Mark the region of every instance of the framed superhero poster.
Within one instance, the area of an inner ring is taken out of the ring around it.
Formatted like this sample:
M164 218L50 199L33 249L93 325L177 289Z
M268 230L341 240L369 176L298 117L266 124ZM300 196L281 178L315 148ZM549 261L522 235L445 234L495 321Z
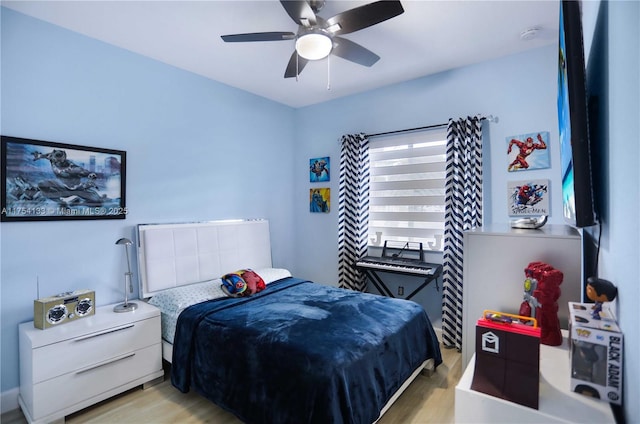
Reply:
M107 149L12 137L1 136L2 157L1 180L1 221L89 220L94 219L125 219L127 212L125 201L126 173L126 151Z
M508 163L507 170L513 172L536 169L550 168L549 141L549 132L541 132L511 136L506 138Z
M310 159L309 163L310 175L310 182L326 182L330 181L330 157L319 157Z
M549 179L535 180L513 181L508 182L507 198L508 210L509 216L526 216L549 215Z
M330 188L314 188L310 190L310 212L315 213L330 213Z

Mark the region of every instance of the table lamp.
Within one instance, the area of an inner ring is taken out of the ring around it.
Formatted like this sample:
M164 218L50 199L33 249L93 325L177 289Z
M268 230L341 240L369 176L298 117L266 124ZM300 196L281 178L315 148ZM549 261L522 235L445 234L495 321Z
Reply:
M135 303L128 301L128 292L133 293L132 276L128 248L132 243L132 241L126 238L120 238L116 243L116 245L124 245L125 249L125 253L127 261L127 272L125 272L125 296L124 303L116 305L114 309L115 312L128 312L132 311L136 309L138 305Z

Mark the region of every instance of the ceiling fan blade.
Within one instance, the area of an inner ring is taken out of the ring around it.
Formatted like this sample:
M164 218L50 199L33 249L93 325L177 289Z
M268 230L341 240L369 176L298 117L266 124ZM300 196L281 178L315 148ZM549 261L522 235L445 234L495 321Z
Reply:
M273 41L290 40L295 38L295 34L292 32L263 32L259 33L250 33L238 34L224 35L220 37L226 42L244 42L267 41Z
M306 0L281 0L280 2L290 17L299 25L307 27L316 24L316 16L313 10Z
M298 55L296 51L294 51L290 59L286 69L284 77L287 78L295 77L300 74L308 62L308 60Z
M378 61L380 57L371 51L356 43L347 39L340 37L333 37L334 45L332 54L342 58L364 66L370 67Z
M404 10L400 1L388 1L379 1L355 8L336 15L326 20L326 28L335 35L351 33L368 27L374 25L402 14Z

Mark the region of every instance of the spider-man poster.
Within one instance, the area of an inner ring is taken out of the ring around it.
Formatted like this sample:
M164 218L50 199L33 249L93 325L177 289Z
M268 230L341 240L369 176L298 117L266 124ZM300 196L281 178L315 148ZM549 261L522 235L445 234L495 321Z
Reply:
M509 216L526 216L549 215L549 180L528 180L524 181L516 181L508 182L508 212Z

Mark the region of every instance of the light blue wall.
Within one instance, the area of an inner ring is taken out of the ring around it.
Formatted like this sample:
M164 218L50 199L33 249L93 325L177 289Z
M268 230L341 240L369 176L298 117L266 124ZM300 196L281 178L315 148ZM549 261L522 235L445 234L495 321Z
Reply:
M624 406L626 421L632 423L640 423L640 384L640 362L637 353L640 349L640 310L637 305L640 298L640 274L639 221L640 199L638 189L640 181L640 80L640 3L633 1L621 1L603 2L583 2L583 17L586 45L588 88L593 99L592 106L597 106L598 112L595 122L590 122L596 129L595 143L597 148L594 164L599 171L596 176L602 224L602 239L600 244L599 277L612 281L618 288L618 295L615 302L619 323L624 333ZM596 228L589 232L597 238Z
M69 290L84 288L95 289L97 304L115 303L123 298L124 250L114 244L119 237L134 237L134 226L139 223L208 220L230 218L268 218L271 226L274 264L296 270L293 260L293 177L294 110L290 108L24 16L2 8L2 134L14 136L123 150L127 151L127 205L129 212L126 220L111 220L74 222L2 223L0 227L2 241L1 293L2 335L1 366L2 392L18 386L17 323L32 320L37 278L42 297Z

